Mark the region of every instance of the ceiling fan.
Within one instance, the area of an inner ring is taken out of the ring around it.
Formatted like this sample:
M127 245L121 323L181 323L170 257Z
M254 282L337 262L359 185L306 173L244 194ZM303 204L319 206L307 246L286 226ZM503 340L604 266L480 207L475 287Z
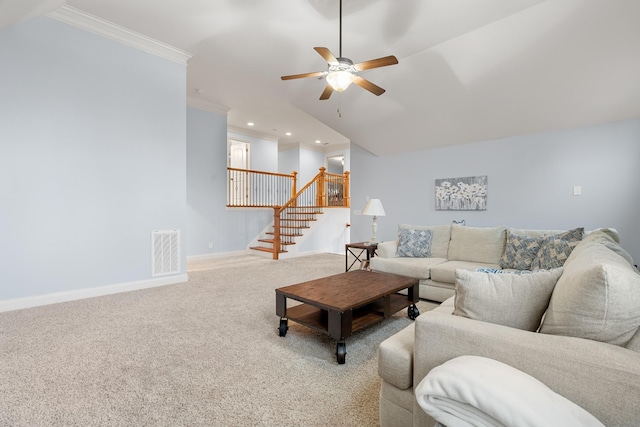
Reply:
M328 69L324 71L284 76L281 77L282 80L287 80L311 77L319 77L326 76L327 84L323 92L320 97L320 100L325 100L329 98L334 91L341 92L347 89L352 82L378 96L384 93L385 90L357 74L358 72L391 65L398 64L397 58L393 55L354 64L352 60L342 56L342 0L340 0L340 15L339 23L340 27L339 38L339 56L336 58L330 50L324 47L317 47L313 48L328 62Z

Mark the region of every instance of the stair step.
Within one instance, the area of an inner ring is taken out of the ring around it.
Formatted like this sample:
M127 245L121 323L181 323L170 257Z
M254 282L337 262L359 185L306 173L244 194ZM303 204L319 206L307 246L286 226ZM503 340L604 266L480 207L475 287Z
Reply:
M258 239L259 242L274 244L274 239ZM294 242L293 242L281 241L280 244L283 245L292 245L296 243Z
M307 218L303 219L297 218L280 218L280 222L292 222L290 221L297 222L302 222L313 221L317 221L317 219L315 218Z
M259 246L254 246L256 247L250 247L250 249L265 252L273 253L273 249ZM280 253L287 253L287 251L281 250L277 252Z
M289 233L288 234L284 233L280 233L281 236L290 237L301 237L304 235L299 233L295 234ZM270 235L274 235L274 232L267 232L264 234Z
M307 226L302 226L284 225L280 225L280 229L308 229L311 227Z

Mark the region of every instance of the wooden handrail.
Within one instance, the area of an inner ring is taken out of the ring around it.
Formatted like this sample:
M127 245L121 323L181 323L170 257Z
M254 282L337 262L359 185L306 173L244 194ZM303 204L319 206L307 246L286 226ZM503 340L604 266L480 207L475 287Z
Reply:
M297 176L297 172L293 172L289 174L244 169L227 167L227 207L271 207L275 205L280 205L290 199L291 195L296 194Z
M246 172L265 175L278 176L282 177L293 178L296 173L297 175L297 172L293 172L290 174L277 173L273 172L263 171L244 169L228 167L227 168L228 171L233 171Z

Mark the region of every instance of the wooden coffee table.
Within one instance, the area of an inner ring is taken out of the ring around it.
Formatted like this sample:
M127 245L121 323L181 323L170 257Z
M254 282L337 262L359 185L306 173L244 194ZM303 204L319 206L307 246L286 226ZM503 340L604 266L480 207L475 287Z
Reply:
M280 316L279 335L284 338L288 330L288 319L317 331L324 333L337 340L336 353L338 364L345 364L346 348L345 339L355 332L379 322L408 306L408 316L413 320L420 314L415 304L419 299L418 279L388 273L357 270L276 289L276 314ZM301 304L287 308L287 299L298 300ZM407 295L398 294L398 292L407 288Z

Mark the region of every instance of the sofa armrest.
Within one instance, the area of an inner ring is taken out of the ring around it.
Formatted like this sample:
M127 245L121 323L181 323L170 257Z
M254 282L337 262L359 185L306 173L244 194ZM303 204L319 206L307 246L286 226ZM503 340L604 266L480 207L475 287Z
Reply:
M387 258L394 258L397 250L397 246L398 240L392 240L390 241L386 241L379 243L377 247L376 254L378 257Z
M561 395L577 404L591 413L606 425L633 425L640 417L640 405L637 398L640 394L640 354L621 347L584 339L535 333L456 316L439 312L426 312L417 318L415 324L414 365L414 384L418 384L430 370L453 358L464 355L483 356L503 362L536 378Z

